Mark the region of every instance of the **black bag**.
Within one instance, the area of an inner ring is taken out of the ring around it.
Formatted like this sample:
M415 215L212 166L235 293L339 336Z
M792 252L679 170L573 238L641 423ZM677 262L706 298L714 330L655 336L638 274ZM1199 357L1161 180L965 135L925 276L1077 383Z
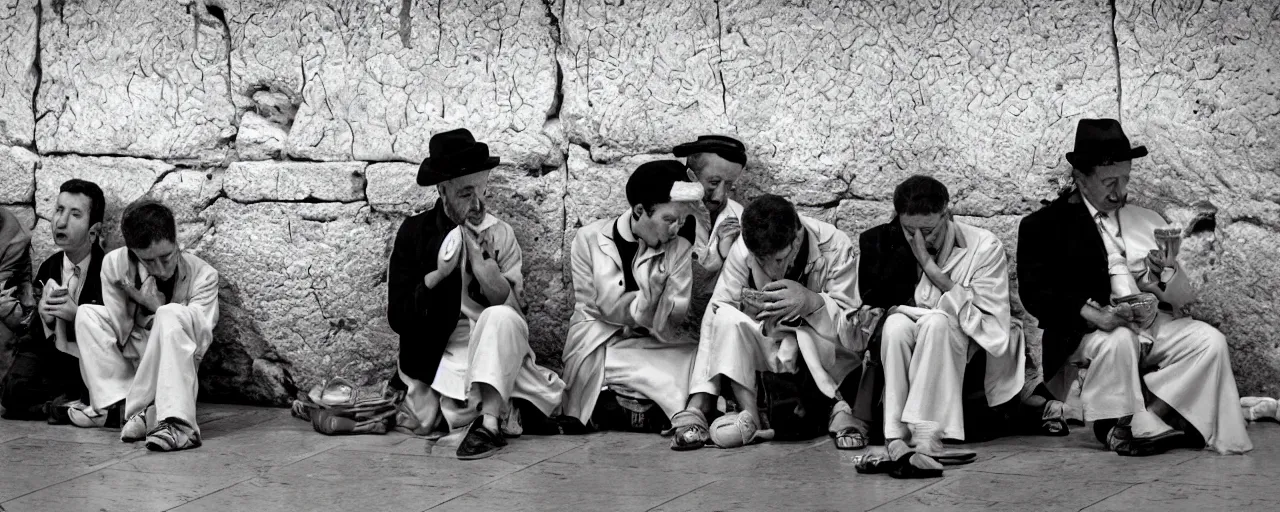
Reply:
M763 371L757 373L757 404L760 414L760 429L774 429L776 440L809 440L825 434L827 430L828 417L834 401L819 390L802 358L798 362L798 373L778 373Z

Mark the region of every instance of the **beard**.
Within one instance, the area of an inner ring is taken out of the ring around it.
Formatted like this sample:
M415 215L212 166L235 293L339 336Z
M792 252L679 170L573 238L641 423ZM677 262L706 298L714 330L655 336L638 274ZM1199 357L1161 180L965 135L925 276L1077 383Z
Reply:
M483 217L486 210L484 203L481 201L476 203L474 208L470 204L459 207L448 205L446 209L448 216L455 224L460 225L471 223L478 224ZM475 217L474 221L471 220Z

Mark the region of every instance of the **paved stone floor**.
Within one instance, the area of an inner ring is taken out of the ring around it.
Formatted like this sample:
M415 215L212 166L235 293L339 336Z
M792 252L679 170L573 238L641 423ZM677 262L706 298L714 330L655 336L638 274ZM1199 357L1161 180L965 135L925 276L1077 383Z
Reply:
M515 440L501 453L484 461L456 461L452 447L430 447L426 441L403 435L336 437L321 436L282 409L203 404L199 407L205 446L196 450L170 454L150 453L141 445L122 444L115 432L0 420L0 511L180 511L333 510L378 511L665 510L1081 510L1280 510L1280 425L1272 423L1249 426L1256 450L1248 456L1224 456L1184 450L1144 459L1122 458L1100 449L1084 427L1066 438L1012 438L970 446L981 454L977 463L950 470L940 479L907 481L855 473L852 458L858 452L837 452L828 439L799 443L771 443L734 450L707 449L686 453L669 451L665 437L613 433L574 437L527 437Z

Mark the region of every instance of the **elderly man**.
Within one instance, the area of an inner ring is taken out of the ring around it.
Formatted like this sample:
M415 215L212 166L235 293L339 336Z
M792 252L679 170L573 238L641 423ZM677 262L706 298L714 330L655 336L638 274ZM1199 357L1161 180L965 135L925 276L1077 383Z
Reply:
M887 443L910 439L912 431L930 430L943 439L960 440L966 439L962 394L966 365L975 356L985 357L985 393L988 406L1011 404L1023 387L1025 357L1021 327L1011 325L1008 261L1001 242L991 232L953 220L949 208L949 193L944 185L931 177L911 176L896 187L894 195L895 219L886 227L874 228L881 238L895 238L905 243L914 264L910 275L897 276L896 282L882 282L876 293L891 293L895 287L902 292L887 313L882 332L880 355L884 372L884 435ZM917 448L937 457L927 439L917 439ZM882 254L868 254L863 264L875 266Z
M1022 301L1044 330L1044 375L1052 377L1069 362L1090 368L1080 390L1086 420L1093 421L1095 433L1104 444L1121 455L1139 456L1159 453L1178 446L1206 446L1220 453L1243 453L1251 450L1224 335L1210 325L1179 314L1183 306L1195 300L1195 293L1176 259L1182 230L1172 229L1157 212L1125 203L1133 160L1147 155L1146 146L1132 147L1119 122L1111 119L1083 119L1078 124L1074 151L1066 154L1076 187L1022 221L1019 228L1018 271Z
M91 397L90 407L68 410L71 421L81 427L103 427L114 417L124 420L121 439L127 443L145 439L148 450L171 451L200 447L202 438L196 421L197 371L201 359L213 341L212 331L218 319L218 272L210 265L177 246L176 224L172 212L161 203L142 199L126 207L120 224L126 246L110 252L103 258L101 274L103 305L80 305L75 318L75 339L79 347L81 371Z
M714 412L716 397L729 390L741 411L732 418L742 440L748 440L761 426L757 402L757 372L807 373L818 390L828 398L834 397L838 386L862 360L861 348L846 346L852 315L858 306L856 264L852 243L846 235L828 223L800 216L790 202L776 195L761 196L742 212L742 236L729 252L702 326L702 333L690 383L688 407L672 420L676 431L671 447L676 450L697 449L711 440L706 417Z
M490 170L497 166L500 158L489 156L488 145L476 141L467 129L458 129L433 135L429 143L430 157L422 162L416 179L420 186L436 186L440 196L432 210L407 218L398 230L390 260L388 318L391 328L401 336L397 379L408 388L398 423L419 434L429 434L442 422L450 431L469 426L456 454L460 460L487 458L508 444L504 437L521 435L520 416L545 418L560 404L565 384L551 371L538 365L528 342L528 327L523 315L522 253L511 225L488 213L484 202Z
M37 312L27 330L28 334L17 348L13 365L5 378L2 397L6 419L47 420L51 423L69 423L68 407L82 408L90 400L79 370L79 351L74 328L79 304L102 304L101 268L105 253L99 242L105 211L105 196L96 183L72 178L61 185L52 220L53 242L62 250L48 257L40 266L35 278Z
M693 287L690 311L687 317L693 336L697 335L706 306L713 292L725 257L739 235L742 206L731 197L747 162L745 147L740 141L727 136L705 135L698 137L696 141L678 145L672 150L675 157L684 157L692 180L702 185L704 191L701 206L694 209L694 222L686 224L684 231L694 228L693 273Z
M567 388L564 413L574 427L659 432L680 409L687 394L689 369L696 346L694 340L675 334L688 311L690 301L692 244L678 234L694 203L704 196L701 187L689 181L685 167L677 161L665 160L643 163L632 173L625 187L629 208L620 215L595 221L578 229L570 252L575 304L563 353Z

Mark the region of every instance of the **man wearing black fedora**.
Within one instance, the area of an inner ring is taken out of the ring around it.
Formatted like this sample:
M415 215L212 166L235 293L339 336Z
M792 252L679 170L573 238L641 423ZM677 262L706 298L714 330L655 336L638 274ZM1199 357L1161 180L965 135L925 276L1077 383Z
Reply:
M1145 146L1132 147L1119 122L1111 119L1082 119L1078 125L1074 151L1066 154L1076 186L1042 209L1022 219L1019 230L1018 269L1021 300L1043 329L1043 371L1047 380L1074 366L1089 367L1080 391L1086 420L1093 421L1097 437L1120 455L1149 455L1184 446L1207 447L1221 453L1241 453L1251 451L1224 336L1212 326L1180 314L1183 306L1195 300L1195 293L1177 260L1182 230L1171 226L1157 212L1127 203L1126 192L1133 160L1148 155ZM1052 398L1047 388L1039 385L1035 393Z
M407 392L396 420L401 428L426 436L441 425L451 430L469 427L456 453L463 460L488 457L507 444L504 438L522 434L522 423L547 417L560 405L565 383L553 372L537 365L528 343L528 328L522 312L522 254L511 226L487 212L484 200L490 170L498 166L499 158L490 156L487 144L476 142L469 130L459 129L435 134L429 142L430 157L422 162L416 180L420 186L436 186L440 196L432 209L406 219L398 231L390 259L388 321L400 338L398 373L392 384Z

